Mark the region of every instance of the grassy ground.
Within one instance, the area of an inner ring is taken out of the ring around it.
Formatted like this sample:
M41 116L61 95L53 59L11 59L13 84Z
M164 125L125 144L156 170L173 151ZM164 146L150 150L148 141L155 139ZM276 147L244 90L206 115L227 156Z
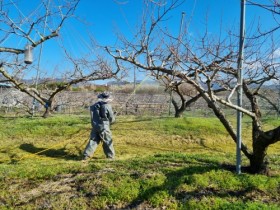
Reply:
M52 116L46 119L38 118L0 118L0 185L2 189L0 193L0 209L279 209L280 184L280 146L278 142L268 150L268 159L271 164L272 176L254 175L243 173L239 175L235 175L235 146L225 130L215 118L188 118L176 119L168 117L118 117L117 123L112 126L115 148L117 155L116 161L106 160L100 145L94 156L86 165L80 161L80 156L87 142L90 130L89 115L71 116ZM244 142L248 142L250 138L250 124L244 119ZM278 124L277 120L267 119L265 126L270 127ZM248 162L243 158L244 171Z

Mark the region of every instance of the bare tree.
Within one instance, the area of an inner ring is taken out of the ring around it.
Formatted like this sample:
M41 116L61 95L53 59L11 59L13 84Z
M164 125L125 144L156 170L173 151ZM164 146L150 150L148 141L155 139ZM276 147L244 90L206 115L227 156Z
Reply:
M248 8L249 10L253 8L253 7L258 8L264 12L266 12L265 14L271 16L271 20L267 27L263 29L263 26L259 23L256 30L252 36L251 35L250 39L257 39L265 37L271 37L274 39L278 37L280 35L278 35L280 27L280 2L277 0L247 0ZM276 112L279 116L280 111L279 108L279 101L274 99L278 98L275 92L276 91L266 90L262 90L258 92L258 96L267 102ZM273 58L275 53L278 58L279 56L279 47L277 44L273 43L273 49L271 53ZM279 86L278 84L277 86L277 90L280 91Z
M14 78L7 73L3 67L0 67L0 71L5 78L14 85L15 88L25 93L35 99L41 104L45 106L45 112L43 116L46 117L50 114L55 96L62 91L67 90L70 86L86 81L102 80L111 78L118 73L117 69L114 73L110 64L103 59L99 60L101 59L92 60L92 61L81 59L77 60L71 59L73 63L73 68L74 70L71 75L66 74L64 79L61 81L52 83L52 88L48 88L49 82L43 80L38 84L37 88L24 83L19 80ZM85 73L85 69L89 71L89 73Z
M253 6L261 8L271 14L271 22L274 22L275 24L269 28L268 28L264 30L260 25L258 28L258 33L251 37L253 38L259 38L263 36L271 35L271 33L273 33L277 31L279 31L280 27L279 21L280 19L280 2L277 0L247 0L249 6Z
M270 106L269 111L271 111L277 114L278 117L280 113L279 100L279 90L280 90L278 86L274 87L273 85L271 88L264 88L258 92L258 97L263 100L266 101L269 106Z
M0 44L9 46L0 47L1 56L0 59L0 74L16 88L33 98L45 107L45 112L43 116L47 117L52 109L53 102L55 97L58 93L67 89L72 85L85 81L100 80L107 79L113 77L117 72L113 72L111 66L110 62L99 56L91 56L80 58L74 58L67 51L65 47L61 44L61 49L64 49L66 59L69 63L67 71L64 69L60 75L59 71L54 69L56 77L51 80L55 81L59 78L60 82L55 82L56 86L49 90L44 84L46 79L38 80L38 76L29 83L24 78L27 71L39 71L39 67L35 65L31 65L33 57L31 51L48 40L56 38L67 20L74 17L74 13L80 1L81 0L70 0L64 1L64 4L58 6L55 1L45 0L40 3L39 8L44 8L39 10L35 9L25 16L15 3L3 1L0 4L1 21L0 38ZM18 41L19 43L27 42L27 46L23 46L15 42L10 42L11 39ZM16 14L11 14L11 7ZM18 44L21 48L17 48ZM22 56L24 53L25 57Z
M249 102L249 108L239 107L232 100L236 94L235 91L239 84L237 84L237 70L236 63L238 55L238 37L233 37L227 34L215 36L208 33L206 29L204 34L190 38L183 32L181 40L169 34L166 28L162 29L162 22L169 12L178 7L183 2L179 0L173 0L157 8L157 12L152 13L152 18L145 22L132 42L125 39L118 47L106 47L107 51L115 60L118 65L124 63L129 64L150 72L158 78L167 77L172 78L170 86L179 82L190 84L204 100L223 125L235 143L238 139L234 128L231 123L232 118L226 115L224 111L226 107L232 109L237 110L250 117L252 121L252 145L251 149L243 143L241 149L244 155L249 159L251 171L254 173L268 172L268 168L265 160L267 148L280 140L280 126L270 130L265 130L262 126L262 119L260 107L257 98L258 93L262 86L268 82L280 78L277 74L279 66L271 57L270 53L265 54L263 48L267 47L267 43L254 40L247 42L244 74L243 81L243 88L246 98Z
M1 34L0 43L3 44L9 39L22 39L30 43L31 47L35 48L39 45L48 40L58 36L61 29L65 21L73 15L76 8L80 0L68 0L64 5L56 6L51 7L47 1L44 1L41 3L44 8L44 12L37 12L36 10L32 11L30 15L24 15L22 11L17 6L14 2L10 1L1 1L0 7L1 19L2 26L0 30ZM0 52L9 53L19 55L24 53L25 49L20 49L13 46L11 47L0 47ZM17 63L13 60L15 66L15 64L19 65L22 60L17 57ZM17 10L15 14L11 15L11 10ZM32 38L36 35L37 39ZM19 44L13 44L17 46Z
M174 115L175 118L179 118L183 116L183 114L186 110L189 107L198 100L201 96L201 94L199 93L189 85L186 83L181 82L183 81L174 81L171 77L166 75L163 77L159 78L158 75L153 75L152 71L152 76L159 80L164 84L166 92L170 92L170 101L174 107L175 112ZM174 97L174 92L179 98L177 101L175 95Z

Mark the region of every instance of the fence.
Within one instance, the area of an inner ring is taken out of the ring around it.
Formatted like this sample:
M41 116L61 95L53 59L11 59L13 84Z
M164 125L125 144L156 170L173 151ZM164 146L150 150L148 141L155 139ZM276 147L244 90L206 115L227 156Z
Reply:
M113 95L113 99L112 104L114 111L121 115L164 115L169 113L170 98L169 94L133 94L117 93ZM97 101L97 93L93 92L80 92L66 91L58 94L53 105L54 111L58 113L70 114L74 114L88 111L89 107ZM26 109L32 107L33 99L18 91L13 89L7 89L6 91L2 89L0 96L0 111L5 114L6 113L20 112L24 113ZM186 109L186 114L190 116L199 116L203 117L212 116L213 112L207 106L204 100L200 99ZM261 101L261 110L263 111L263 115L273 115L278 116L276 112L266 103ZM226 114L231 115L235 115L237 111L224 107L222 107ZM39 105L36 108L36 113L41 114L44 110L43 106ZM175 113L173 105L170 106L171 116ZM250 107L248 102L244 101L244 107ZM231 100L234 104L234 99ZM176 100L180 100L178 97Z

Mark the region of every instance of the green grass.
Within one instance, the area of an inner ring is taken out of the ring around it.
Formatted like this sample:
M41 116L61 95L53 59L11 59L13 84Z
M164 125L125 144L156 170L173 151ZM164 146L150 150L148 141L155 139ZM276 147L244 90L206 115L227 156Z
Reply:
M279 209L280 184L280 167L279 143L272 146L268 152L268 156L273 176L254 175L243 173L239 176L235 172L235 145L217 119L213 118L188 118L176 119L172 118L140 117L127 116L118 118L116 123L112 127L114 143L117 156L115 161L107 161L100 145L92 158L86 165L81 163L80 156L87 142L90 130L89 116L85 115L76 116L58 115L46 119L38 118L0 118L1 133L0 138L0 209L129 209L217 209ZM274 119L267 119L264 125L268 127L278 125ZM245 134L245 140L249 142L249 134ZM248 129L249 124L245 121L244 129ZM244 157L243 165L249 164Z

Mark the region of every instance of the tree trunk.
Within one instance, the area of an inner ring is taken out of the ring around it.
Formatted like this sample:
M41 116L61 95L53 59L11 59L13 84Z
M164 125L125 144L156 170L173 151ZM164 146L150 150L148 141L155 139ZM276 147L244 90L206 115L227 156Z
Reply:
M183 116L184 110L180 109L178 109L176 110L175 108L175 118L181 118Z
M280 137L280 126L271 130L269 130L265 132L261 131L260 128L258 121L254 121L253 126L253 151L252 155L249 159L250 161L250 169L252 173L264 174L268 175L269 173L269 164L267 160L266 162L265 156L266 158L266 153L268 146L275 143L279 141Z
M45 113L44 111L43 117L46 118L50 116L51 112L52 101L46 101L45 106Z
M179 106L175 100L174 99L173 97L172 99L172 103L174 107L175 113L174 117L176 118L180 118L182 117L184 112L186 109L185 99L182 97L181 98L181 104L180 108Z
M250 159L250 171L255 174L265 174L267 175L269 173L268 162L265 161L266 153L266 149L268 148L261 146L263 145L258 144L254 144L253 153Z

